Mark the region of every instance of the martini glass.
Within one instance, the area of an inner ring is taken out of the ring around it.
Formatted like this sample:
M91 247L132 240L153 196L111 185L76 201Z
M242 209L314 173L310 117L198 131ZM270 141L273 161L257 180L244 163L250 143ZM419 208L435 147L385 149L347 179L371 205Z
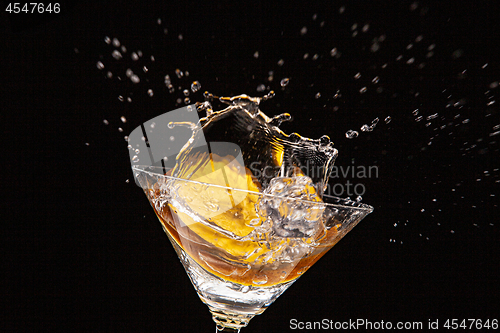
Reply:
M371 206L349 200L325 195L326 182L338 152L326 136L314 141L294 133L287 135L278 128L282 121L290 120L290 115L284 114L269 118L258 108L262 99L241 95L219 100L231 106L214 113L209 103L187 106L161 115L146 122L134 130L128 138L132 168L136 184L142 188L162 225L199 296L212 313L218 332L239 332L255 315L260 314L372 210ZM198 118L199 111L206 111L206 117Z
M143 189L199 296L209 308L217 325L217 332L238 332L256 315L261 313L372 210L370 206L352 201L324 195L322 202L284 197L168 176L170 171L161 167L135 165L132 171ZM282 218L290 220L294 214L303 215L300 221L317 220L316 225L294 235L283 235L288 229L272 224Z

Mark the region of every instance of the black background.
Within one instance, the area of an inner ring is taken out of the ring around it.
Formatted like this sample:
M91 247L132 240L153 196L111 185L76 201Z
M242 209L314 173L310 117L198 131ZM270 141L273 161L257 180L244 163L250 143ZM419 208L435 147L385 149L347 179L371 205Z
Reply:
M184 97L177 87L188 88L192 80L201 81L202 91L190 95L192 102L203 100L203 90L226 96L238 94L263 95L255 90L261 83L276 91L276 97L261 106L269 116L289 111L295 120L282 126L286 132L296 131L313 139L327 133L340 151L337 165L378 165L380 177L363 180L366 190L362 200L376 209L264 313L252 320L246 332L286 332L293 317L301 321L365 319L373 321L422 321L452 318L500 319L499 304L498 188L499 146L491 129L500 122L497 104L488 105L497 92L488 85L500 79L498 56L500 6L492 1L434 2L407 2L343 2L315 3L274 1L234 2L97 2L62 5L60 14L1 14L1 75L3 143L0 148L7 170L2 171L3 210L1 331L128 332L208 332L214 325L206 307L199 300L141 190L132 181L124 136L144 121L175 108ZM375 130L348 141L344 133L376 118L381 120ZM120 61L110 57L114 46L104 43L104 37L117 38L128 50ZM428 127L411 112L418 108L421 116L440 114ZM129 67L141 77L140 84L132 84L124 74ZM171 75L176 91L170 94L162 81L165 74ZM374 37L386 35L378 52L369 51ZM130 59L132 51L142 50L144 56L136 62ZM175 68L189 71L189 77L176 78ZM381 94L371 81L374 76L380 76ZM278 81L289 76L290 84L282 90ZM333 46L342 52L339 58L329 56ZM434 56L425 58L431 44L435 44ZM131 103L118 101L119 95L133 98ZM445 106L463 99L464 106ZM102 71L96 67L98 60L106 66ZM366 32L360 31L365 23L371 24ZM358 93L362 86L369 87L365 94ZM332 98L339 88L343 97ZM354 22L359 35L352 37ZM154 97L148 97L146 90L153 89ZM112 79L105 78L108 70L114 74ZM389 125L382 120L391 115ZM414 56L415 64L405 62ZM438 129L451 121L455 124Z

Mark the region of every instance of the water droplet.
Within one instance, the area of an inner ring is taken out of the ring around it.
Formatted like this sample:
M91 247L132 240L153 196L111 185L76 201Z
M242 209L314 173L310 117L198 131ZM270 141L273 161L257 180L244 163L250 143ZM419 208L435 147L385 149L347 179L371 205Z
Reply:
M184 102L186 105L191 103L190 99L188 98L190 97L186 97L184 100Z
M112 78L113 76L112 72L108 71L106 75L108 79L109 78Z
M184 76L184 74L180 69L176 69L175 72L177 77L180 78Z
M259 92L261 92L265 91L266 87L264 84L260 84L257 88L258 93Z
M358 196L356 199L357 202L361 202L362 200L362 196Z
M146 73L148 72L148 68L145 66L143 66L143 72Z
M366 132L370 131L370 126L369 126L366 124L365 124L361 127L361 131Z
M346 138L351 139L358 137L359 133L357 131L349 130L348 130L345 135L346 135Z
M123 123L126 123L127 121L125 117L124 116L120 116L122 117L120 118Z
M302 35L305 35L306 34L308 29L307 28L305 25L300 31L301 36Z
M174 136L170 136L169 140L170 138L170 141L174 141L175 139L175 137Z
M331 48L330 54L332 57L336 56L338 52L337 48L333 48L332 50Z
M97 68L100 70L104 69L105 66L104 65L101 61L98 61L97 64Z
M123 130L120 126L118 129L119 132L123 132Z
M190 93L188 89L184 89L183 92L184 96L189 96Z
M392 119L391 116L387 116L384 121L385 121L386 124L389 124L390 123Z
M106 44L110 44L111 42L111 41L110 37L106 36L105 36L104 40Z
M117 38L113 38L112 42L113 44L113 46L118 47L119 47L121 43L120 42Z
M116 59L117 60L121 59L122 58L122 54L117 50L114 50L112 53L112 57Z
M355 74L354 77L356 80L360 78L361 78L361 73L359 72Z
M154 94L154 93L152 89L148 89L147 93L151 98Z
M108 120L104 119L103 122L106 126L107 125L109 124Z
M133 83L138 83L140 82L140 78L135 74L133 74L130 78Z
M284 62L283 58L282 60L281 58L277 63L277 65L281 67L282 65L283 67Z
M289 78L284 78L280 81L280 84L283 88L284 86L285 88L286 84L287 86L290 80Z
M124 53L128 52L127 51L126 47L123 45L121 47L121 51Z
M359 92L362 94L367 92L367 87L362 87Z
M316 92L315 98L318 99L321 97L321 93L319 91L317 94Z
M135 52L134 51L131 55L131 57L133 61L137 61L139 58L138 54Z
M136 163L139 162L139 159L137 155L134 155L132 159L132 161Z
M181 42L183 40L183 36L184 35L180 34L179 33L178 38Z
M379 78L380 77L376 76L372 79L372 82L373 84L377 84L379 82Z
M253 57L257 59L259 56L259 51L255 51L253 55Z
M196 81L193 81L191 85L191 91L194 93L200 90L201 89L201 85L200 82Z

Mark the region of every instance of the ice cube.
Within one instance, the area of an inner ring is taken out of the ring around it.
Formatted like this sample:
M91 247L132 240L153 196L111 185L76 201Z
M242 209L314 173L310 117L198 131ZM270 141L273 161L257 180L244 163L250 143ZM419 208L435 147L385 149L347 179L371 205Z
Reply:
M264 192L265 196L260 202L258 207L260 216L265 216L271 224L273 236L292 238L307 238L312 237L323 229L323 225L321 221L321 217L325 208L324 204L318 195L311 178L304 176L299 177L279 177L272 179L269 185Z

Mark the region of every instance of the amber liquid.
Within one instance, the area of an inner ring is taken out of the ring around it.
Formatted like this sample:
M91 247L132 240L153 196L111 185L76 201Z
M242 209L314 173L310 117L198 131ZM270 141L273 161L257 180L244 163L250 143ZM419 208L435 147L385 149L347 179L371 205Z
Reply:
M300 276L318 260L332 247L337 243L340 238L337 230L335 227L328 230L321 236L321 240L314 247L312 252L298 261L291 263L279 263L272 265L254 265L243 260L229 260L223 255L226 249L220 248L202 238L187 226L182 223L174 207L165 205L161 210L157 210L153 205L155 212L164 228L165 232L169 234L172 240L176 242L189 256L208 272L227 281L243 285L267 287L294 280Z

